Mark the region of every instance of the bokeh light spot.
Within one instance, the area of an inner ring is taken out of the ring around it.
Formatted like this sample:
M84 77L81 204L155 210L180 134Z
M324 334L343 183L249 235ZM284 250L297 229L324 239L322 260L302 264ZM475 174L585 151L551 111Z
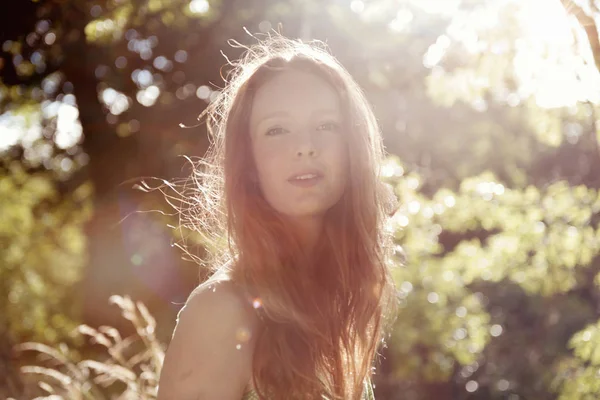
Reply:
M90 15L95 18L99 17L102 12L102 8L101 6L96 4L97 5L92 6L90 10Z
M145 89L137 92L136 98L139 103L147 107L154 105L160 94L160 90L157 86L153 85Z
M413 286L411 282L405 281L400 285L400 289L404 292L406 293L410 293L413 289Z
M406 183L409 189L414 190L418 189L418 188L420 185L419 179L416 177L412 176L407 178Z
M409 213L413 214L417 214L419 212L420 208L420 203L416 200L412 200L414 201L410 201L408 205L408 209Z
M211 92L209 87L205 85L201 85L196 91L196 95L199 99L206 100L209 98Z
M450 195L449 195L444 198L444 203L447 207L452 208L456 203L454 196Z
M125 39L129 41L133 40L134 39L138 36L138 32L134 29L128 29L126 33L125 34Z
M354 0L350 3L350 7L352 11L356 13L360 13L364 11L365 5L363 1L359 0Z
M210 95L209 100L211 103L215 101L218 97L220 95L220 91L214 90L216 91L212 91Z
M108 67L105 65L98 65L95 70L95 74L96 78L100 79L104 78L108 71Z
M197 14L203 14L209 11L210 6L207 0L192 0L189 4L189 9L192 13Z
M126 67L127 65L127 61L126 57L122 56L119 56L115 61L115 66L120 69L122 69Z
M424 217L428 219L433 217L434 213L434 211L432 207L428 206L424 208L422 214Z
M264 20L259 23L258 27L261 32L266 33L271 30L272 26L272 24L268 21Z
M131 263L137 266L141 265L143 263L143 259L141 255L137 253L131 257Z
M118 117L115 115L111 113L107 113L106 117L106 121L110 124L113 125L117 123L118 121Z
M454 278L454 273L451 271L445 271L442 276L443 276L443 279L448 282L452 281Z
M187 61L188 55L186 51L184 50L178 50L174 55L174 57L175 61L179 63L183 63Z
M509 389L510 385L510 383L509 381L505 379L502 379L497 382L497 389L501 391L505 391Z
M478 388L478 384L476 381L472 380L470 381L468 381L465 386L466 390L471 393L476 391Z
M260 298L255 298L253 301L253 306L256 310L257 309L261 307L262 307L262 302Z
M73 166L73 162L70 158L66 157L60 161L60 168L65 172L70 172Z
M250 330L244 327L240 327L242 328L238 328L236 332L236 339L241 342L248 342L251 336Z
M37 22L36 27L35 29L38 34L43 34L49 30L50 24L48 20L41 20Z
M502 326L498 324L494 324L490 329L490 333L493 337L497 337L501 335L503 331L503 330Z
M163 56L158 56L160 57L156 57L153 63L154 67L162 71L169 71L172 67L173 63L165 57Z
M118 136L121 137L126 137L130 135L132 133L130 132L128 123L121 123L117 126L116 131Z
M33 47L36 45L38 38L39 40L39 36L36 32L32 32L27 35L25 40L27 44L31 47Z
M82 137L83 129L78 119L79 115L79 110L71 104L60 103L57 112L57 116L55 140L57 146L62 149L67 149L77 144Z
M63 83L63 92L68 94L72 93L74 88L72 83L68 81L67 81Z
M588 330L586 330L582 335L582 341L587 342L590 340L592 335L590 331Z
M3 41L2 50L7 53L11 51L13 44L14 43L10 40L6 40L4 43Z
M129 109L130 105L130 100L126 95L111 88L107 88L102 91L100 96L101 100L108 109L111 114L115 115L119 115Z
M138 120L134 119L133 119L129 121L129 129L131 133L135 133L135 132L139 131L140 127L140 123Z
M408 226L409 222L409 220L407 216L400 214L398 214L397 219L398 224L402 227L404 227Z
M141 88L146 88L152 84L153 82L153 76L151 72L145 69L144 70L140 70L136 69L136 70L132 72L132 80Z
M430 292L427 297L427 299L429 303L434 304L438 302L439 300L439 295L435 292Z
M465 339L467 335L467 331L463 328L458 328L460 329L456 329L453 334L453 338L456 340L461 340Z

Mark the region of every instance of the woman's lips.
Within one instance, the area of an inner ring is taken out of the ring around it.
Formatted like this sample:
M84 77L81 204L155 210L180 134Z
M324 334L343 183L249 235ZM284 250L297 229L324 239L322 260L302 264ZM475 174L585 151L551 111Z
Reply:
M315 186L322 178L323 177L319 175L315 175L317 176L311 178L305 179L289 179L288 181L292 184L296 186L305 188Z

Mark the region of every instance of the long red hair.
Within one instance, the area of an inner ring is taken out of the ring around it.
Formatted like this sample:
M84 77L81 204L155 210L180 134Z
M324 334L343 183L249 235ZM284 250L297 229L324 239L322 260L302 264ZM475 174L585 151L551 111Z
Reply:
M378 348L384 344L396 314L396 292L390 271L391 237L383 225L395 204L395 197L378 177L384 151L379 128L366 97L347 71L331 56L321 41L306 43L276 35L270 36L249 47L239 61L230 63L233 67L226 77L227 83L215 101L211 102L201 116L206 118L211 144L205 157L193 171L194 192L185 202L190 205L182 215L182 225L195 230L202 236L209 252L203 262L213 273L212 280L225 273L253 299L263 323L257 339L253 362L253 383L261 399L323 399L360 399L365 379L371 377ZM309 255L304 252L293 232L282 217L269 206L251 176L255 168L251 150L248 122L255 90L275 74L288 69L300 69L322 77L336 89L342 103L347 147L350 162L346 189L339 202L326 213L324 228L316 250Z

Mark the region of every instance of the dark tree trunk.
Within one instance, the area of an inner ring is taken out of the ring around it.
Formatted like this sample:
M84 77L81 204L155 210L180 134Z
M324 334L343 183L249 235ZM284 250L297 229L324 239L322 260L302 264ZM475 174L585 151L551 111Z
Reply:
M119 325L117 312L108 307L108 299L111 294L127 294L127 283L131 278L129 269L130 265L125 254L121 227L117 224L120 219L118 185L132 172L138 137L119 138L114 129L106 120L103 107L98 98L95 68L103 59L103 49L87 43L83 29L88 21L86 15L70 8L68 17L71 42L65 45L65 55L63 70L66 80L72 83L79 110L79 118L84 134L83 149L89 156L90 161L85 171L94 188L94 214L85 227L88 244L89 261L86 266L80 288L83 322L93 325L104 324L115 326Z
M83 149L91 161L78 177L70 185L76 185L87 179L94 185L94 214L85 227L89 257L77 292L82 306L81 321L92 326L109 325L126 332L132 332L132 325L121 317L118 307L109 305L109 297L114 294L131 296L133 300L145 303L157 318L171 317L180 306L171 302L185 300L185 296L197 283L197 267L190 263L183 263L177 249L171 248L169 229L164 222L156 222L147 214L135 213L142 210L140 196L156 196L161 194L142 194L132 189L133 182L148 176L171 179L169 165L174 162L164 153L182 138L174 136L178 128L172 114L168 114L172 126L168 126L153 109L150 119L163 123L151 126L145 123L144 114L136 115L143 125L139 133L119 138L114 125L108 124L103 106L98 97L98 81L95 75L95 68L100 64L111 65L116 57L104 48L87 42L83 30L88 21L85 14L71 7L63 20L69 21L72 41L65 44L65 59L62 67L66 80L72 83L80 114L79 118L84 134ZM159 336L167 337L172 326L159 327ZM181 116L184 108L176 111Z

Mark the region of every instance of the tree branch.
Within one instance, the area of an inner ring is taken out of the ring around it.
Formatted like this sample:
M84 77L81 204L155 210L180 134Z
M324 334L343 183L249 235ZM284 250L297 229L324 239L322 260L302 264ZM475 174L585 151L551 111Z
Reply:
M580 5L576 4L574 0L560 0L567 13L574 15L577 19L579 23L585 31L591 48L597 70L600 72L600 42L599 33L594 18L586 13Z

